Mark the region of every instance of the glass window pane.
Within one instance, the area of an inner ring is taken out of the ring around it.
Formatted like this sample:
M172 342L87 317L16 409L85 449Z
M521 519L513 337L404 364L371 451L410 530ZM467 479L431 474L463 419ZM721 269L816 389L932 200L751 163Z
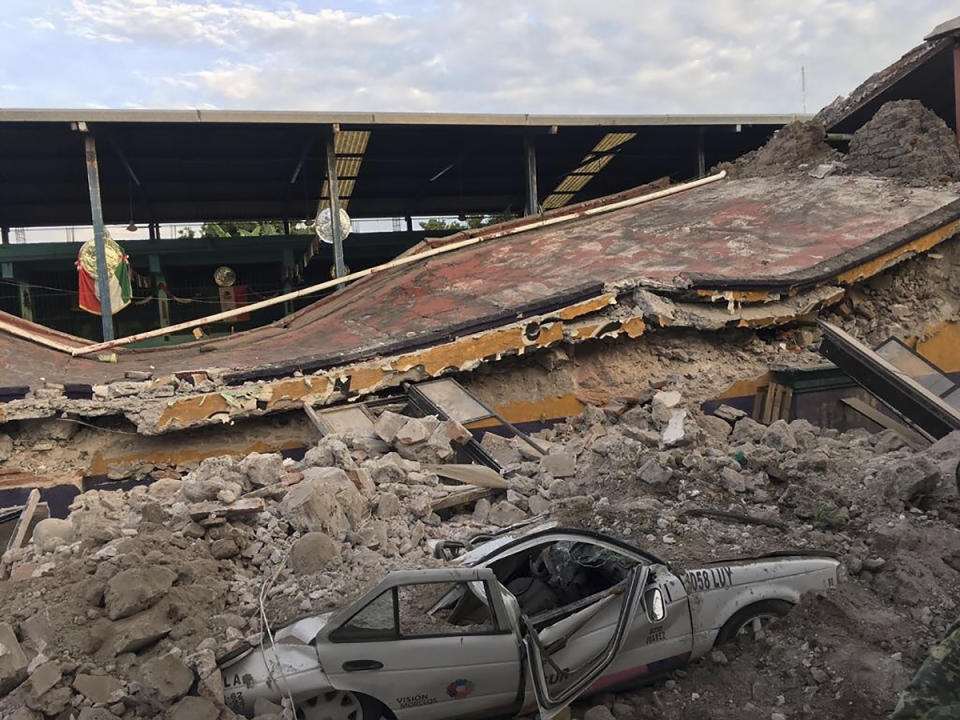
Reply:
M400 634L403 637L465 635L492 632L497 629L486 604L486 596L482 600L475 595L465 583L454 583L446 582L405 585L399 588Z
M394 598L392 590L387 590L371 602L333 633L333 640L340 642L363 641L372 640L389 640L396 639L397 634L395 625Z
M876 348L875 352L899 370L907 374L924 387L934 394L939 396L954 387L954 383L934 366L923 358L913 353L896 340L891 339L886 341Z
M960 410L960 387L959 387L944 397L944 401L949 405L955 409Z

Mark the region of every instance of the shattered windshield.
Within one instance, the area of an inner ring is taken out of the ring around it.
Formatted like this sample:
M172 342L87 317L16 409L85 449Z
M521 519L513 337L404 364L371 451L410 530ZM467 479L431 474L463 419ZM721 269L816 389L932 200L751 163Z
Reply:
M630 568L636 563L621 554L600 546L583 542L561 541L547 546L535 562L534 569L539 575L548 575L554 585L563 589L567 589L581 581L585 570L591 570L616 584L625 578Z

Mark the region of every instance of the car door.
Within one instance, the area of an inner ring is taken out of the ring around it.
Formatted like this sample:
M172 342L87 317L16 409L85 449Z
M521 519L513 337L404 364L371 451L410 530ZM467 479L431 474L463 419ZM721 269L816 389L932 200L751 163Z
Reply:
M525 628L524 641L530 677L541 720L550 720L595 683L616 660L634 627L650 573L649 566L638 565L632 569L622 592L611 593L551 626L538 631L527 617L523 618ZM612 624L607 619L612 616L617 619Z
M442 569L393 572L362 598L332 619L317 637L317 654L331 685L340 690L363 693L384 702L398 718L432 719L489 717L517 706L521 677L521 646L514 622L506 610L501 589L491 569Z
M637 613L620 653L603 675L590 689L594 692L628 684L646 676L655 676L686 664L690 659L693 646L693 638L687 594L681 581L663 565L650 565L650 573L644 593L644 610L650 609L653 590L659 591L663 614L658 620L648 612ZM568 644L576 645L580 638L574 637ZM607 618L607 624L613 624L615 618Z

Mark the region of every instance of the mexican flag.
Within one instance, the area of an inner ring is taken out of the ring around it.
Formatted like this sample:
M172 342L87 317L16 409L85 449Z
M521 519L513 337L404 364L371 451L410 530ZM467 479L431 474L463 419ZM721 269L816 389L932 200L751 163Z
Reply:
M131 279L129 259L116 242L106 233L105 241L111 314L116 314L130 303L132 296ZM79 296L79 307L88 312L101 315L101 306L97 279L96 252L94 241L89 239L81 248L76 263L78 274Z

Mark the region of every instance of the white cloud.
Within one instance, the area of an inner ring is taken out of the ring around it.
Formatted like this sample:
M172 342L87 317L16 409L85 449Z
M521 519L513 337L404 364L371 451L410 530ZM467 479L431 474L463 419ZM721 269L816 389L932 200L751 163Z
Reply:
M74 0L65 18L73 35L100 42L134 44L160 63L170 61L165 72L139 71L137 95L154 105L211 104L221 107L596 113L721 112L795 112L801 110L800 65L806 66L808 108L813 109L848 91L913 45L946 14L935 0L917 0L907 7L895 0L842 1L838 0L713 0L709 3L667 2L638 4L634 1L526 0L522 10L498 0L475 0L420 6L406 3L380 2L381 9L419 7L416 15L354 13L333 9L305 10L306 0L290 0L275 10L259 6L252 0Z
M27 18L27 21L34 29L45 31L55 31L57 28L51 21L46 18L40 17Z

